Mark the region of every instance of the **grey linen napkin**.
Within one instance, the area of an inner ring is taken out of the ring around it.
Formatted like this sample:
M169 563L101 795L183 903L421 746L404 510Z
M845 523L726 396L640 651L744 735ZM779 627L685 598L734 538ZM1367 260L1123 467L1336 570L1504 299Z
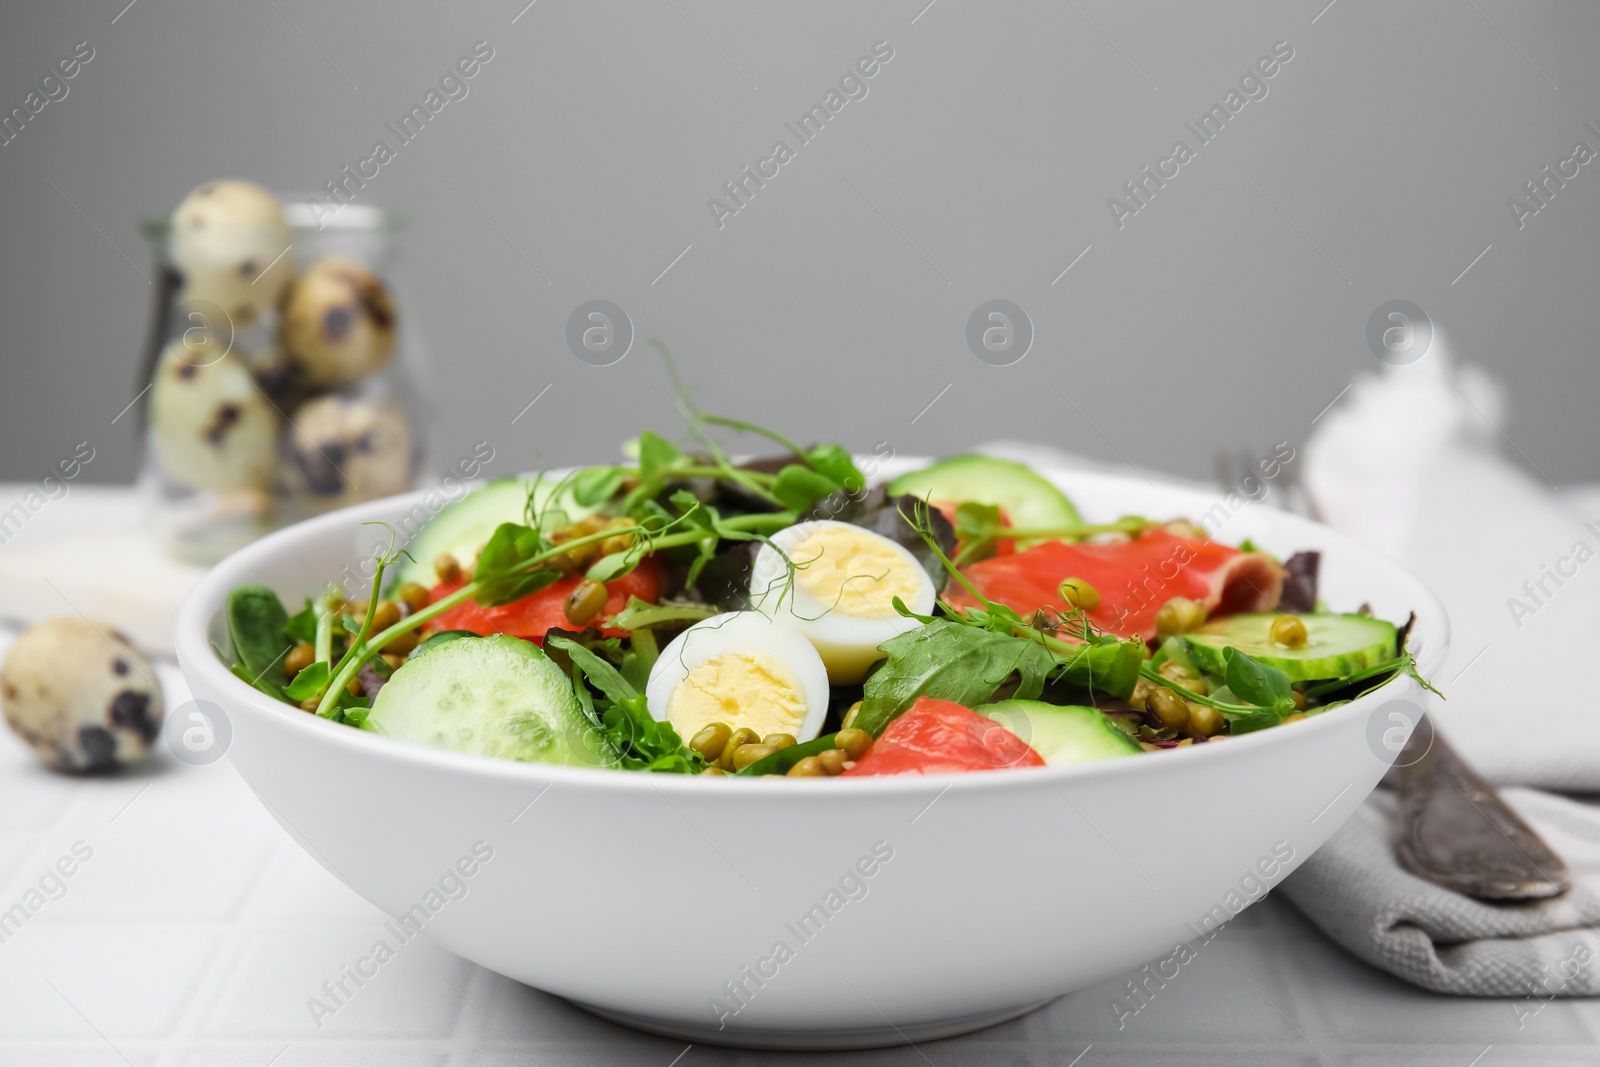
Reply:
M1530 998L1526 1009L1553 996L1600 995L1600 852L1600 808L1531 789L1506 788L1501 795L1567 861L1575 884L1567 894L1551 901L1491 905L1442 888L1414 876L1398 865L1393 846L1396 799L1387 789L1380 789L1278 889L1327 935L1364 961L1432 991L1459 995Z

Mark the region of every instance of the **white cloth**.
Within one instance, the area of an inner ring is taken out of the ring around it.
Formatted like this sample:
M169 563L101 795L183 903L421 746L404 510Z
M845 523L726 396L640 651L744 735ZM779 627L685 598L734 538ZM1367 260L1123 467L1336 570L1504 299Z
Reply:
M1582 685L1561 681L1560 669L1588 663L1600 645L1600 531L1600 514L1581 515L1570 497L1564 497L1516 451L1516 425L1505 417L1499 391L1480 372L1450 368L1444 338L1436 336L1434 351L1416 364L1361 378L1324 418L1306 450L1304 478L1326 521L1401 561L1431 587L1446 607L1452 630L1450 659L1434 681L1447 697L1429 712L1457 750L1491 782L1600 793L1600 717Z

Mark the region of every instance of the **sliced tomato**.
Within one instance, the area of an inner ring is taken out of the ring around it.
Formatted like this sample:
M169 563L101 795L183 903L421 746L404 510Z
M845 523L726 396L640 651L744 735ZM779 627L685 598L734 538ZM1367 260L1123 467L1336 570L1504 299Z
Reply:
M423 627L428 631L459 629L485 635L501 633L541 643L548 631L555 628L574 629L573 624L565 616L563 604L582 579L573 577L558 581L524 598L496 607L483 607L469 600L441 614ZM661 581L660 568L654 558L646 558L633 572L606 584L608 596L605 608L593 620L597 624L621 611L632 596L653 603L658 599ZM460 586L441 582L430 591L434 602L456 591ZM625 636L628 631L601 627L604 636Z
M1149 638L1155 637L1155 614L1172 597L1185 597L1202 603L1214 614L1272 610L1278 603L1284 576L1283 567L1261 553L1246 552L1208 540L1180 537L1156 527L1127 542L1099 544L1042 543L1012 555L990 558L964 568L963 573L986 598L1012 608L1025 618L1041 608L1064 610L1068 607L1058 590L1066 578L1080 578L1094 587L1102 600L1086 616L1097 626L1119 636ZM956 607L978 606L976 598L954 582L947 598Z
M890 724L858 763L840 776L960 773L1046 765L1034 750L1000 724L953 702L922 697Z

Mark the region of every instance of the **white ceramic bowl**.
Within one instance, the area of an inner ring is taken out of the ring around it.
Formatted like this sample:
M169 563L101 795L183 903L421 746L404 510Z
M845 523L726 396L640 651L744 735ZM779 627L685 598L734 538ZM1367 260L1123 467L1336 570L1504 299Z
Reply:
M1425 705L1426 694L1404 676L1361 700L1306 721L1210 745L1085 766L931 778L718 780L541 766L435 751L332 724L270 700L232 676L213 651L226 593L240 582L264 581L291 603L360 561L373 536L359 519L402 519L421 494L349 508L272 534L214 567L183 605L175 633L179 660L196 697L224 708L233 730L229 759L278 821L312 856L370 901L439 944L481 965L627 1024L693 1041L768 1048L866 1047L949 1036L1009 1019L1064 994L1172 953L1274 886L1327 839L1375 787L1394 754L1381 740L1394 699ZM1444 661L1448 627L1437 599L1402 568L1329 529L1285 513L1246 503L1218 532L1229 543L1249 536L1270 552L1322 549L1322 597L1341 611L1369 602L1378 616L1400 621L1417 612L1412 638L1424 675ZM1086 516L1205 514L1218 498L1101 473L1056 474Z

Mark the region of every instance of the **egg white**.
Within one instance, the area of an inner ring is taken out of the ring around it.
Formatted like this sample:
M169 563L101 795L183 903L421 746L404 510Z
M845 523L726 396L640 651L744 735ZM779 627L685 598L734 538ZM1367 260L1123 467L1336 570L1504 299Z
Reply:
M803 719L793 736L801 743L819 735L830 700L829 677L820 656L800 632L756 611L726 613L695 623L666 646L652 668L645 691L649 712L658 721L667 721L672 697L691 672L715 657L742 653L770 660L784 667L798 684L807 709ZM727 724L736 729L749 723L731 720ZM758 734L772 732L757 728Z
M852 616L835 609L839 590L828 590L825 597L803 588L800 579L790 581L785 556L799 568L813 561L797 557L796 546L802 546L799 555L805 555L804 543L821 528L842 528L834 532L890 556L892 567L914 585L915 593L901 598L913 613L931 615L937 597L932 580L917 559L904 546L865 528L831 520L819 520L790 526L773 535L756 556L751 582L752 607L798 629L817 650L834 685L859 683L870 666L884 656L876 646L921 625L917 620L899 615L890 604L872 616ZM861 582L873 580L866 566L860 574L854 574L846 581Z

